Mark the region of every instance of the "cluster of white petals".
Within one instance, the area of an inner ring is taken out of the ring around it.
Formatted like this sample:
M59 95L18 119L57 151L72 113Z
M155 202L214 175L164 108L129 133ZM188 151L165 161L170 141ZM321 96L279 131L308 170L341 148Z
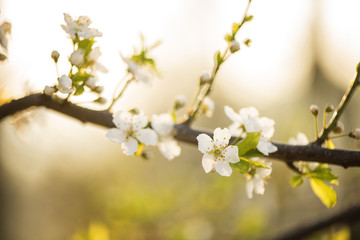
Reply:
M129 73L133 75L134 79L140 82L142 82L146 84L149 84L151 80L154 76L151 69L145 66L139 64L129 58L127 58L121 55L121 57L128 67L127 70Z
M158 140L155 131L151 129L146 127L148 124L148 120L142 111L138 114L133 114L129 112L125 111L117 111L113 117L113 122L117 128L112 128L106 133L106 137L110 140L115 143L120 144L124 154L129 155L133 155L137 150L140 142L146 145L156 145Z
M89 64L91 67L93 71L99 71L107 74L108 70L105 66L98 62L98 59L102 54L100 50L100 47L95 47L89 54L87 57Z
M294 161L294 166L298 168L299 171L304 173L305 172L309 170L312 171L319 166L319 163L315 162L310 162L296 161L295 163ZM296 137L296 138L291 137L288 142L289 142L290 145L306 145L309 143L308 139L304 133L299 132Z
M266 156L272 153L277 151L277 147L270 142L270 138L274 135L274 124L275 124L274 120L270 119L266 117L260 117L259 119L259 114L256 108L253 107L243 108L237 114L230 106L224 106L225 113L229 119L233 121L229 128L233 136L245 136L247 132L260 132L260 136L258 146L257 144L257 149Z
M85 39L93 38L102 36L102 33L95 29L91 28L88 27L91 23L91 22L90 18L86 16L80 16L77 20L73 20L71 16L69 14L65 13L64 14L64 19L66 23L66 25L61 25L61 26L65 32L66 32L70 35L73 40L77 37L81 37Z
M226 128L222 129L217 127L214 132L214 136L212 140L208 135L204 134L200 134L197 138L198 142L198 148L200 152L204 153L202 160L202 165L206 173L216 170L220 175L225 176L230 176L232 172L232 169L229 163L236 163L240 161L238 154L238 150L237 146L228 146L231 135L230 130Z
M256 159L257 162L261 162L266 166L269 168L264 168L260 167L255 169L256 173L252 175L248 174L245 175L247 179L246 188L247 195L250 200L253 196L253 193L264 195L265 187L266 180L270 175L272 171L271 165L272 163L271 162L260 159Z
M161 153L169 160L171 160L176 157L180 155L181 151L181 149L178 144L176 140L172 137L173 131L174 123L173 119L171 115L167 113L162 114L158 115L153 115L151 121L151 125L153 129L154 129L158 136L158 147Z
M57 86L59 91L63 93L71 93L72 91L71 86L72 88L72 81L67 75L63 75L59 78L58 79L58 86Z

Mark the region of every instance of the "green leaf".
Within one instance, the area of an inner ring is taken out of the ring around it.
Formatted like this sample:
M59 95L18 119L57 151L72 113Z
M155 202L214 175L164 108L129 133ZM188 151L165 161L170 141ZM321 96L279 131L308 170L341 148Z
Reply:
M247 133L247 136L235 145L238 147L238 152L239 156L243 156L248 152L256 147L259 141L260 133L258 132L250 132L252 133Z
M233 37L235 35L239 29L239 24L237 23L233 23L232 30Z
M83 71L78 71L77 73L72 75L70 78L71 78L73 82L85 82L88 78L94 76Z
M325 168L317 167L316 169L306 174L306 176L310 177L311 178L316 178L321 180L328 181L336 180L339 177L335 175L334 175L329 168Z
M248 163L250 162L240 160L239 162L235 163L230 163L231 166L237 169L238 169L238 171L242 174L247 173L249 169L250 164Z
M326 185L322 180L315 178L310 178L310 182L312 189L315 194L322 202L326 207L330 208L335 206L337 202L337 197L336 193L333 188L333 187Z
M290 179L290 185L294 188L302 184L303 182L302 175L298 175L293 177Z
M79 50L80 48L83 49L85 51L85 55L88 55L91 51L91 49L94 43L95 42L93 38L88 38L90 39L84 39L80 41L79 40L78 46Z
M247 152L245 153L247 154L242 155L242 157L247 158L258 157L262 157L264 156L258 149L254 148L255 149L251 149Z
M216 62L219 67L224 61L224 60L221 55L220 51L217 51L216 56Z
M80 95L84 92L84 87L81 85L79 85L76 90L74 94L75 96Z
M260 162L253 161L249 159L242 157L240 157L240 160L245 161L252 165L256 167L268 168L264 163Z
M248 15L250 16L246 16L244 20L245 22L249 22L253 19L253 15Z
M232 35L228 34L225 35L225 40L229 42L233 41L234 39L234 37Z

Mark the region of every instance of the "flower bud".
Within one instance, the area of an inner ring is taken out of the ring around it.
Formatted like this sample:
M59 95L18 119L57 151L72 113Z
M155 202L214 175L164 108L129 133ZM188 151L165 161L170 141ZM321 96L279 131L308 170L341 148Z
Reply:
M357 129L353 129L349 134L349 136L356 139L356 140L360 140L360 128L355 128Z
M185 106L187 99L185 95L178 95L176 98L174 107L175 109L176 110L177 110L183 107L184 106Z
M243 43L248 47L250 47L251 41L251 39L246 39Z
M54 61L56 63L57 63L60 56L59 52L55 50L53 52L52 50L51 57Z
M96 79L94 77L90 77L85 81L85 85L87 86L92 90L94 90L96 86Z
M92 90L95 91L96 93L100 93L99 94L103 92L104 88L103 86L97 86Z
M84 59L85 53L83 49L79 49L75 51L71 54L71 55L69 59L72 64L78 67L79 67L84 64Z
M211 79L211 78L210 74L206 72L207 73L203 73L200 78L200 85L202 85L210 83Z
M63 93L71 93L72 91L71 87L72 85L72 81L68 76L64 75L63 75L59 78L58 79L58 83L59 81L58 87L59 91Z
M105 104L107 101L104 97L100 97L93 102L95 102L101 104Z
M311 105L310 108L311 113L315 116L319 115L318 114L318 106L316 105Z
M333 129L332 131L336 134L339 134L343 132L344 128L344 124L342 122L338 121L337 120L336 125Z
M327 105L325 108L325 112L329 113L334 111L334 106L332 105Z
M238 41L234 40L230 43L230 52L233 53L238 52L236 51L240 50L240 45Z
M45 86L44 90L43 91L45 95L50 96L54 93L55 93L56 90L55 87L51 86Z
M211 117L213 116L213 113L215 109L215 105L214 101L210 98L209 97L205 97L202 104L202 108L205 115L210 118Z

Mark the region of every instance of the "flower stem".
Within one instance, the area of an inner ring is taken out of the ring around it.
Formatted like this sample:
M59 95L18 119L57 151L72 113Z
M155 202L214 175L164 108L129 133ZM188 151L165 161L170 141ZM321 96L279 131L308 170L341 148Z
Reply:
M125 84L119 93L116 97L113 97L112 101L108 108L106 109L109 110L110 110L115 103L122 95L126 89L133 80L135 80L135 78L133 77L129 79L125 82ZM123 79L119 82L123 82L123 81L127 75L125 75Z
M218 55L215 56L215 62L213 67L211 76L210 81L208 84L201 85L194 100L194 103L191 109L191 111L188 115L188 119L185 122L185 124L190 125L196 118L198 114L202 104L206 96L208 96L211 92L214 81L217 74L219 70L221 65L227 60L230 54L229 51L231 46L227 46L227 47L222 54L220 52L216 53L220 55L221 62L217 57ZM242 19L237 30L232 33L233 37L237 34L240 29L247 21L247 13L249 9L251 2L251 0L249 0Z
M350 101L351 98L354 94L357 88L359 87L360 83L360 63L358 63L356 71L357 71L355 78L349 86L347 90L339 104L335 110L330 120L329 121L328 125L324 125L319 137L315 142L315 144L320 145L324 143L326 139L329 134L334 128L335 127L337 122L340 118L345 109Z

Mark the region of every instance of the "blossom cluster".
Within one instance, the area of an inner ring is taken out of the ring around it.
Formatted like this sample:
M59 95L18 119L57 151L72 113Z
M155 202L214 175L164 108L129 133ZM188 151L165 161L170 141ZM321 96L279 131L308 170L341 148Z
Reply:
M96 29L90 28L91 20L86 16L81 16L75 20L68 14L64 12L64 18L66 25L60 25L72 40L73 46L73 51L68 58L71 65L70 70L68 74L64 74L58 77L58 84L54 86L46 86L44 92L47 96L59 91L62 93L69 94L80 95L87 89L99 95L103 92L103 87L96 84L98 80L97 72L102 72L106 74L107 70L98 60L101 55L100 47L94 47L95 39L97 37L101 37L103 34ZM60 55L56 50L51 55L51 56L57 65ZM94 102L102 103L104 99L99 96Z
M150 127L148 119L142 111L138 113L125 111L117 111L113 117L113 122L116 128L112 128L106 133L106 137L113 142L121 145L124 154L129 155L135 154L138 150L140 145L143 144L146 146L153 146L157 145L160 151L167 159L171 160L181 154L181 150L177 142L172 136L174 123L171 115L166 113L158 115L153 115L151 119L151 129Z

